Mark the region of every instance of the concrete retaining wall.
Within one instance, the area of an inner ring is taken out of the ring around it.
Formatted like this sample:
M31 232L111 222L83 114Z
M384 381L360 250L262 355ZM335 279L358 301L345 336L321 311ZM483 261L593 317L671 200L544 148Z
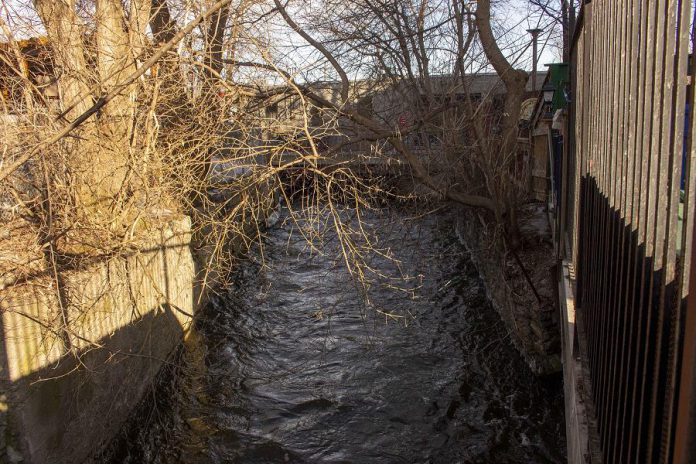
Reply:
M169 221L165 226L152 226L144 235L152 237L127 258L113 258L84 270L61 273L62 293L56 291L54 279L40 278L0 290L0 330L4 337L0 354L3 395L0 399L0 413L6 424L0 424L6 461L11 462L42 463L81 463L89 460L90 456L113 437L189 328L200 294L195 282L196 269L190 248L190 220L184 217Z

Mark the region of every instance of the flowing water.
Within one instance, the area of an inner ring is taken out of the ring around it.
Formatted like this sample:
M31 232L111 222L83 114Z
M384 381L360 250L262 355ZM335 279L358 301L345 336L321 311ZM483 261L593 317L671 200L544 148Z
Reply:
M212 302L199 325L205 352L205 371L196 379L196 394L183 394L173 399L175 409L182 417L175 433L163 426L150 432L148 452L130 452L125 462L298 463L557 463L565 461L563 402L559 380L535 379L507 338L503 323L489 304L482 282L457 237L452 216L442 212L419 216L405 210L391 209L364 216L367 233L378 232L373 246L391 257L370 253L367 263L380 275L370 274L368 294L347 273L335 234L328 233L318 250L310 250L297 224L287 220L270 230L264 243L236 273L235 284Z

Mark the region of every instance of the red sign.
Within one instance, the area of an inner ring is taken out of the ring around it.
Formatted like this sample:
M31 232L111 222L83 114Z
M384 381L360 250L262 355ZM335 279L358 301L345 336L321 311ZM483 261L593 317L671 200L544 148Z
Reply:
M403 114L399 117L398 122L400 128L404 128L408 126L408 119L407 114Z

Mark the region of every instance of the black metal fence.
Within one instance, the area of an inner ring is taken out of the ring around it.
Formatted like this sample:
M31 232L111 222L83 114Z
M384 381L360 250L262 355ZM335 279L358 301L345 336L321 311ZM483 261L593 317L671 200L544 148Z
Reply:
M585 361L590 374L590 394L595 408L596 428L604 463L696 462L694 419L694 355L696 339L696 299L688 294L696 289L692 272L696 186L693 116L694 94L688 87L689 55L691 51L692 0L594 0L583 5L575 32L571 54L573 77L568 149L565 161L561 208L568 226L565 241L577 274L577 317Z

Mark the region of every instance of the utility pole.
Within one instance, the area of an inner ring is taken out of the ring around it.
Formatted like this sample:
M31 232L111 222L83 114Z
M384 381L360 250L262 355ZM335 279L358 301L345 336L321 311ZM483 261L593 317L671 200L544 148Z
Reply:
M537 75L538 53L538 35L544 30L537 28L526 30L531 34L532 38L533 54L533 64L531 80L532 85L531 88L534 93L537 89Z

